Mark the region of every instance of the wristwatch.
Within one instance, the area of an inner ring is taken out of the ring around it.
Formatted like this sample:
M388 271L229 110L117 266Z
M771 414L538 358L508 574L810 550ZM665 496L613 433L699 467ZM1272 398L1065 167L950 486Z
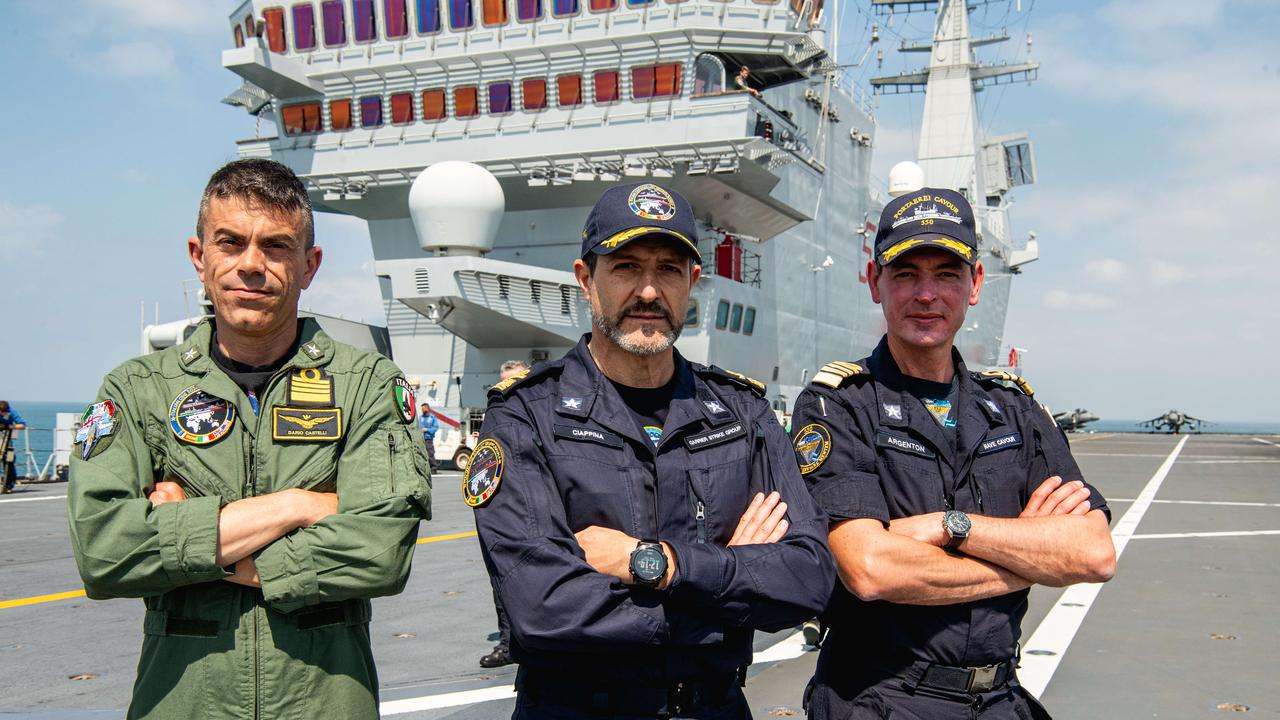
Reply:
M943 516L943 527L949 539L945 547L948 551L956 549L968 538L972 525L970 518L964 512L956 510L947 510Z
M654 588L658 586L668 570L667 559L660 543L656 540L640 540L637 545L636 549L631 553L629 565L632 576L637 585Z

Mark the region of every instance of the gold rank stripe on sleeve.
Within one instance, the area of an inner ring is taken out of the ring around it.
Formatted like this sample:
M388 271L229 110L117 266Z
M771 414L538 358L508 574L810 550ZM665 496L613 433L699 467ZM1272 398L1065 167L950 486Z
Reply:
M981 372L981 377L992 379L999 380L1011 383L1017 386L1023 393L1029 397L1034 397L1034 392L1030 385L1022 378L1006 371L998 370L992 370Z
M334 403L333 381L331 376L319 369L310 368L300 370L289 377L288 390L288 401L291 405L332 407Z
M490 388L490 392L495 392L504 394L522 380L528 376L529 370L522 370L516 374L495 384Z
M814 375L813 382L835 389L840 387L845 380L856 375L866 374L866 370L856 363L840 361L833 361L824 366Z

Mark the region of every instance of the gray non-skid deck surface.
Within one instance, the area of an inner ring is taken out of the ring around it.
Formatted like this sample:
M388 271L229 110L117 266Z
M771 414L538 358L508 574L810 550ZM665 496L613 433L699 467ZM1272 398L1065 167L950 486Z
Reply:
M1247 705L1251 716L1280 717L1280 625L1273 616L1280 578L1275 568L1280 535L1143 539L1141 535L1280 530L1280 448L1248 437L1200 435L1190 437L1122 556L1118 577L1102 589L1042 698L1059 720L1220 717L1220 703ZM90 719L120 717L128 699L140 642L141 602L128 600L93 602L80 597L0 610L0 717ZM453 693L511 684L513 668L483 671L475 661L491 647L494 624L490 592L474 537L420 544L410 582L402 596L375 600L374 641L385 701ZM0 602L80 589L69 547L63 500L7 501L65 494L65 485L43 485L0 498ZM1072 446L1085 473L1110 499L1115 521L1124 514L1180 439L1165 435L1075 435ZM816 655L754 667L747 688L757 719L797 710ZM473 531L470 511L461 503L458 472L437 475L435 520L422 526L422 538ZM395 718L464 720L508 717L514 702L508 699L406 713ZM1028 638L1058 599L1059 589L1036 588L1024 629ZM784 637L786 633L757 639L757 651ZM1261 506L1209 504L1205 502L1265 503ZM68 679L82 672L96 675L89 680Z

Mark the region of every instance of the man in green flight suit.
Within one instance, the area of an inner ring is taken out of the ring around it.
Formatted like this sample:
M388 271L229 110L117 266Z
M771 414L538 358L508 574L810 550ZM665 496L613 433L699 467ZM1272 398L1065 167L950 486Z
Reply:
M89 598L142 597L145 603L144 637L129 718L372 718L378 715L378 682L369 640L370 598L399 593L407 581L420 519L430 517L429 467L414 421L415 405L410 387L390 360L331 340L313 320L297 318L298 299L319 268L323 251L315 246L311 207L304 186L288 168L270 160L235 160L215 173L205 190L189 253L216 315L176 347L128 361L107 375L77 434L68 493L72 545Z

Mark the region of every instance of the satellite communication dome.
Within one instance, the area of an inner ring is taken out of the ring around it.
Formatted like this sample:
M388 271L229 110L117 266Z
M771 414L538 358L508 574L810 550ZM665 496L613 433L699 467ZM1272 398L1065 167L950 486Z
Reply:
M897 197L924 187L924 176L922 168L913 161L903 161L894 165L889 174L889 193L891 197Z
M429 166L420 173L411 186L408 201L409 211L420 245L425 251L453 255L480 255L491 250L505 207L505 196L497 179L483 167L469 162L445 161Z

